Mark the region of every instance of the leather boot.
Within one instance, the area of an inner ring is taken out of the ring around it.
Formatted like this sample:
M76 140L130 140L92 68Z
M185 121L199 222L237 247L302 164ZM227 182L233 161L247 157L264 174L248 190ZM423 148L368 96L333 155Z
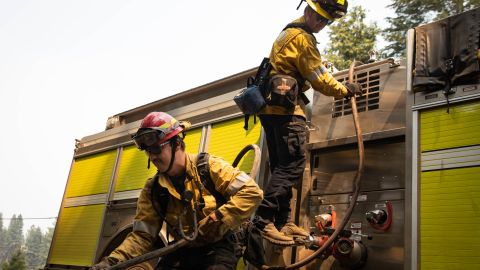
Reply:
M285 234L287 236L294 238L300 238L304 239L308 238L310 234L306 230L302 228L297 226L296 224L292 222L287 222L282 228L280 232Z
M279 232L273 223L268 223L263 229L262 234L263 238L272 243L273 244L283 246L290 246L295 244L295 242L293 238L289 236L286 236L283 232Z

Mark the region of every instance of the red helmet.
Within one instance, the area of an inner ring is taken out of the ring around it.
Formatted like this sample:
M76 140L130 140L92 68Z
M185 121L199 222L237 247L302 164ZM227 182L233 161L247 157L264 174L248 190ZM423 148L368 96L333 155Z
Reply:
M180 122L167 113L161 112L151 112L141 121L140 127L137 131L132 137L137 147L141 150L145 150L154 146L167 142L168 140L182 132L184 129Z
M183 127L181 126L179 121L178 121L170 115L166 113L162 112L151 112L143 119L140 125L140 129L154 129L159 131L165 134L159 143L163 143L183 131Z

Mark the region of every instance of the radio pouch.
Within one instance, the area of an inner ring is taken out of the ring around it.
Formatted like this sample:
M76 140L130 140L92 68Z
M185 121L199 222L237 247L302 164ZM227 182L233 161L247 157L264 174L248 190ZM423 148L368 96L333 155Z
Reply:
M265 95L266 103L269 105L281 106L290 110L294 109L297 104L298 94L299 91L298 88L297 80L291 76L285 75L273 75L269 81L266 91Z
M257 70L255 77L249 77L247 81L247 87L243 89L234 97L234 101L245 116L245 122L244 129L248 131L248 122L250 115L254 115L254 120L256 123L256 119L255 115L267 104L264 97L264 91L269 74L271 70L271 65L268 58L264 58L261 63Z

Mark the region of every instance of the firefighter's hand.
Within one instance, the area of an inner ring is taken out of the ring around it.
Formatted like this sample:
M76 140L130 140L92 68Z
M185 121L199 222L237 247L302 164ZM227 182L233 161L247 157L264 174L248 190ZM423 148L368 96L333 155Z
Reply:
M362 96L362 86L358 83L345 83L345 86L348 92L346 96L344 97L349 98L350 98L353 96Z
M223 222L222 221L217 219L214 213L212 213L212 214L206 217L199 222L198 226L199 236L199 240L204 241L209 243L213 243L218 241L222 239L224 235L223 228L222 229Z
M104 257L100 262L92 266L89 270L101 270L109 268L118 263L118 259L111 257Z

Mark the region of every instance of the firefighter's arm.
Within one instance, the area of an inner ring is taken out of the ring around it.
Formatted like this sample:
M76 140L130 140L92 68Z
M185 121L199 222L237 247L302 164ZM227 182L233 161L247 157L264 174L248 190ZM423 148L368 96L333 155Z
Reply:
M263 192L252 178L248 176L245 172L233 167L222 159L220 158L211 156L209 161L210 165L210 172L211 178L219 192L229 198L227 202L219 208L212 214L212 218L220 220L224 231L238 227L241 223L249 218L254 212L263 198Z
M340 98L344 97L348 92L344 85L336 80L322 63L321 57L313 38L305 35L298 35L293 42L294 47L298 49L298 56L295 64L302 77L306 79L310 82L313 89L320 92L325 95Z
M153 207L150 197L152 180L150 180L146 184L141 193L137 203L137 211L134 219L133 230L120 245L108 256L116 259L120 262L142 255L152 250L154 241L158 234L162 220L160 218Z

